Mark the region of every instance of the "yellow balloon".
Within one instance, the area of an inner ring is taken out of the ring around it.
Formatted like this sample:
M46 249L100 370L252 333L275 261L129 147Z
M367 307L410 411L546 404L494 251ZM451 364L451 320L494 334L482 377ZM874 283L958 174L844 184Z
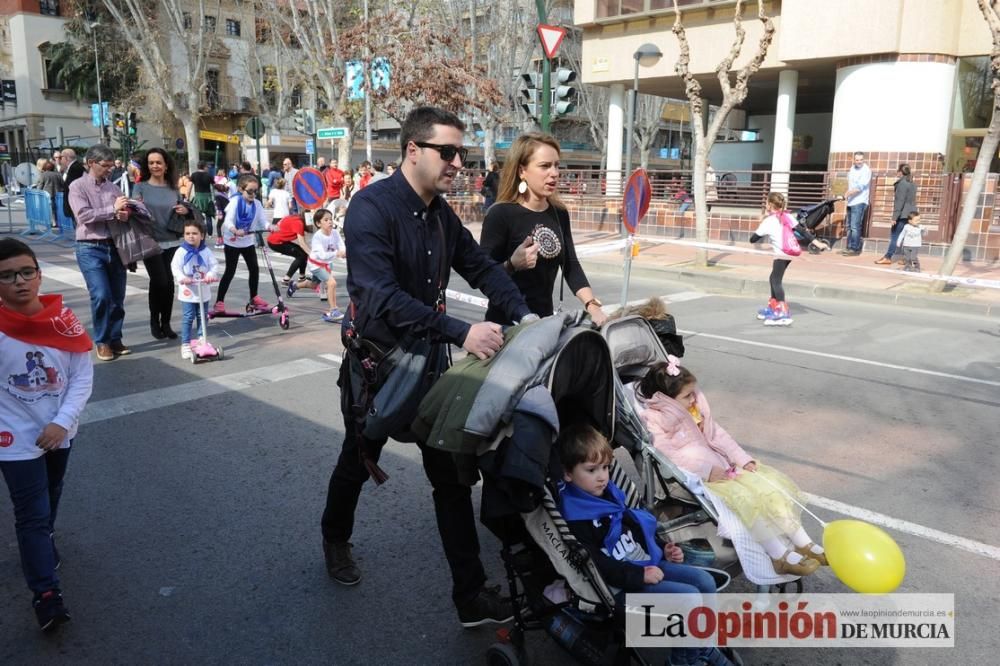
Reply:
M906 568L904 555L894 540L883 530L873 525L858 520L837 520L826 525L823 536L823 545L830 567L842 582L856 592L872 594L883 594L893 592L902 583Z

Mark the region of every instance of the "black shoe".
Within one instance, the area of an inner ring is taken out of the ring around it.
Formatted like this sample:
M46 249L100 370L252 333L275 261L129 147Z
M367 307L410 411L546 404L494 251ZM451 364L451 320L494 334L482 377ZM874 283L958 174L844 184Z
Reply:
M57 589L53 589L36 596L33 605L40 628L44 633L54 630L60 625L69 622L72 618L63 603L61 592Z
M348 542L328 542L324 540L323 549L326 566L329 576L335 581L344 585L351 586L358 584L361 580L361 572L352 556L352 544Z
M118 356L122 356L130 354L131 350L120 340L112 340L110 344L110 348L113 353Z
M173 339L177 339L178 335L171 327L168 320L161 328L162 333L166 338Z
M158 315L151 315L150 322L150 330L152 337L158 340L163 340L166 336L163 332L160 323Z
M458 607L459 620L464 628L473 628L489 623L500 624L512 621L513 617L512 607L509 599L503 598L499 595L500 586L483 587L474 599Z

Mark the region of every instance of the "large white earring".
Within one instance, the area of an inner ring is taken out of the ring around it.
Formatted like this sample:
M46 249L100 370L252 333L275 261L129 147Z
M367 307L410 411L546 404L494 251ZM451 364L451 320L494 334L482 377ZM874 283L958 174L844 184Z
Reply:
M524 194L525 194L528 188L526 181L522 179L519 184L517 188L518 192L523 195Z

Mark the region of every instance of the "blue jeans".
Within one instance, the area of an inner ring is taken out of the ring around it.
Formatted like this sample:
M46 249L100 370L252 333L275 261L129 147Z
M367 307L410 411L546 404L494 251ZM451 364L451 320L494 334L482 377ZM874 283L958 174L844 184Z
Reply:
M717 590L713 577L702 569L692 566L661 560L657 566L664 572L664 578L658 583L644 586L640 592L650 594L692 594L701 597L715 594ZM704 652L703 648L673 648L670 655L671 663L680 664L696 664ZM625 603L625 592L621 591L616 596L616 602L620 605Z
M902 230L908 222L908 218L902 217L896 220L891 229L889 246L884 256L888 259L892 259L893 255L900 249L897 246L898 238Z
M76 256L79 267L84 277L90 296L94 342L100 344L109 344L113 341L121 341L123 323L125 314L124 307L126 280L126 270L119 257L116 249L112 243L85 241L77 241L76 246Z
M15 528L21 560L22 570L29 589L37 595L59 587L59 580L55 570L55 557L52 534L70 450L66 448L52 451L31 460L0 461L0 470L8 487L15 518Z
M198 303L182 302L182 319L180 335L182 344L189 344L193 337L201 337L201 323ZM207 315L209 304L206 300L203 304Z
M862 248L862 225L868 204L857 204L852 206L847 206L847 222L848 226L847 247L848 251L853 251L860 252Z

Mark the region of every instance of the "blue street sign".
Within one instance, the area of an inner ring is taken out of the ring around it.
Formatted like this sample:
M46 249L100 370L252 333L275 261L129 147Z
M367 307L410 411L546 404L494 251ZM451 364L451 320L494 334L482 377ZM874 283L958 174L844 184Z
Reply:
M315 154L315 147L313 139L308 139L305 143L305 150L307 154L311 155Z
M298 170L292 182L292 194L299 206L307 210L314 210L321 207L326 197L325 181L322 173L317 169L310 167L303 167Z
M649 208L651 197L651 188L649 179L645 170L640 168L635 170L627 182L623 202L623 221L630 234L634 234L640 221L644 218Z
M91 104L92 124L95 127L101 127L101 119L99 115L99 105L95 103L96 104ZM110 118L108 102L103 102L104 121L104 125L109 125L109 116Z

